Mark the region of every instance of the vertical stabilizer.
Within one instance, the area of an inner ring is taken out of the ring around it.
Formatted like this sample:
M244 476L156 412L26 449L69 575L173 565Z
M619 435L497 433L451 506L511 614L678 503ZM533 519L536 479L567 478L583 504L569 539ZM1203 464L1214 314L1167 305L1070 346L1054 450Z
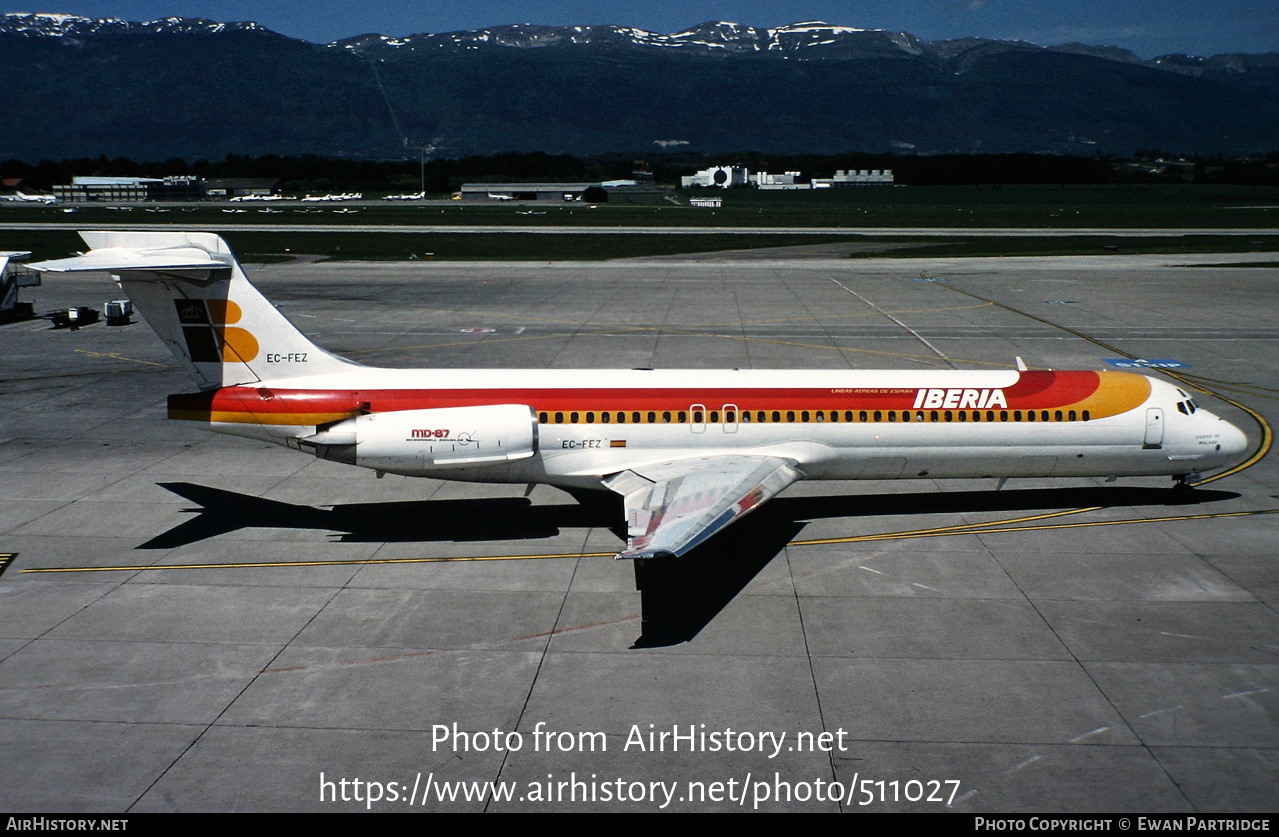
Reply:
M356 365L315 346L251 284L224 240L216 234L183 232L100 232L81 232L91 251L78 257L35 264L32 269L57 272L100 271L110 272L147 322L203 389L339 372Z

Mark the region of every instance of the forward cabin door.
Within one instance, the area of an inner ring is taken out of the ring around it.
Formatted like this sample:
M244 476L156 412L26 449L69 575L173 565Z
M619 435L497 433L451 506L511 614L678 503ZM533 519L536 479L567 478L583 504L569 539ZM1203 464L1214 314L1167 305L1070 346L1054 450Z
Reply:
M1164 417L1162 408L1153 407L1147 409L1146 424L1143 446L1146 449L1157 449L1162 446L1164 431Z

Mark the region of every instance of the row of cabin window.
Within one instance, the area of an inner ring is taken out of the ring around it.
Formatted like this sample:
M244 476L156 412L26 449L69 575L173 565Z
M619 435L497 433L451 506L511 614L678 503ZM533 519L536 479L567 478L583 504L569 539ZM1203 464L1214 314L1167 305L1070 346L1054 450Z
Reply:
M968 422L1036 422L1091 420L1090 411L1085 410L1080 414L1073 410L1065 411L1001 410L973 411L909 411L837 411L746 411L740 412L741 423L752 423L835 422L892 422ZM579 424L583 415L587 424L600 423L663 423L688 423L688 411L610 412L539 412L539 423L563 424L567 415L568 423ZM727 410L723 414L725 423L732 424L738 421L737 411ZM692 411L693 424L703 424L707 416L701 411ZM720 411L713 410L709 412L709 423L720 423Z

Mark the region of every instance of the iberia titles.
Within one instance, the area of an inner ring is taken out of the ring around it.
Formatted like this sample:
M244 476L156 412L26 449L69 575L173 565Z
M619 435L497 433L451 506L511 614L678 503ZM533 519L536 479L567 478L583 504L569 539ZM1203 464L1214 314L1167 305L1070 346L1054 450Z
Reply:
M1007 408L1008 404L1002 389L925 388L918 390L911 409L968 409Z

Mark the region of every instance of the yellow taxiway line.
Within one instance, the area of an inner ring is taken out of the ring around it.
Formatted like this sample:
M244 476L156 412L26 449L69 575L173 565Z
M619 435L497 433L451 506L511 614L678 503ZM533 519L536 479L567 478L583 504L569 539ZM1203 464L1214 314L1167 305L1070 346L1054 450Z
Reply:
M1077 521L1023 525L1083 513L1101 510L1103 506L1096 506L986 522L873 534L790 541L788 547L798 547L964 535L998 534L1012 532L1033 531L1242 517L1279 513L1279 508L1232 512L1220 512L1100 521ZM226 562L199 564L126 565L99 567L52 567L22 569L21 573L135 572L163 570L240 569L290 568L332 566L359 566L569 559L614 557L615 552L593 552L589 553L553 553L549 554L368 559L345 559L275 562Z
M151 565L129 565L98 567L52 567L23 569L21 573L121 572L130 571L265 568L285 568L331 566L356 566L494 561L562 559L569 558L612 557L614 552L580 553L492 556L433 557L386 559L345 559L275 562L232 562L197 564Z

